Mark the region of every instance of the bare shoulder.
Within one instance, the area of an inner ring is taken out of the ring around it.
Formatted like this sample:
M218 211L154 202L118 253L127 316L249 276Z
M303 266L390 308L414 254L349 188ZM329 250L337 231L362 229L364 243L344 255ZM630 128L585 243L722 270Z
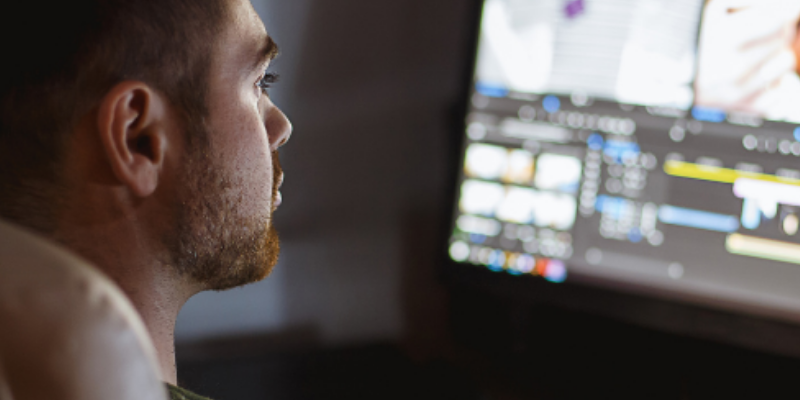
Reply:
M47 398L80 399L166 399L165 390L160 380L152 344L138 315L123 293L111 281L85 262L64 249L25 230L0 221L0 327L0 394L2 398L4 382L16 400Z

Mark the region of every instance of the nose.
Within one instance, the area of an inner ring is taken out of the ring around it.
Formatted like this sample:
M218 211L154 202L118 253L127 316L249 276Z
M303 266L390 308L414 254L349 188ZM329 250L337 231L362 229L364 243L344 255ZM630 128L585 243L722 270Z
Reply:
M270 145L270 149L274 151L285 144L290 138L293 128L291 123L287 116L276 106L273 105L268 112L266 120L266 127Z

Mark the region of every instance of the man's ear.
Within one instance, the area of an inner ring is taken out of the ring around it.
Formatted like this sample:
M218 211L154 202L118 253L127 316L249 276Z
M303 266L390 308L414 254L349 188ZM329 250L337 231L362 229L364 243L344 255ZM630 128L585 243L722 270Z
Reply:
M98 110L97 127L103 149L113 173L119 182L126 186L136 197L146 197L152 194L158 186L160 174L164 163L168 142L168 117L167 102L163 95L144 83L135 81L125 81L114 86L103 98Z

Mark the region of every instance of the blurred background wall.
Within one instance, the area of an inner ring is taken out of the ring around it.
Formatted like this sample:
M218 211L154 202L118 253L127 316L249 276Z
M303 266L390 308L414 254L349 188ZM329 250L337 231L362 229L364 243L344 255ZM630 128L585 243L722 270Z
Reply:
M408 0L388 2L365 0L252 0L268 30L283 50L272 69L282 75L271 96L294 122L294 135L281 154L287 178L282 190L284 202L276 216L283 246L280 262L271 276L264 282L222 293L202 293L191 300L181 313L177 328L177 341L186 342L229 336L303 332L301 336L329 345L402 338L410 324L437 324L440 298L434 276L438 234L446 215L448 137L452 132L469 44L469 0Z

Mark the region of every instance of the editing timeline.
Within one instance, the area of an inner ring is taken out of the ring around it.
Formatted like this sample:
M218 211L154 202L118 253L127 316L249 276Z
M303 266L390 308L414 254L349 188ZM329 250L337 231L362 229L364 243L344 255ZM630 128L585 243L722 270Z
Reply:
M661 286L685 287L694 292L740 298L797 299L800 282L800 148L800 87L795 47L800 1L739 1L735 10L723 0L559 1L488 0L484 8L474 87L466 123L462 170L450 245L451 259L517 275L538 275L556 283L566 280L568 272ZM757 22L751 32L730 33L733 26L749 19ZM754 69L738 68L745 61L748 66L768 66L774 70L753 75ZM742 42L766 47L741 54ZM774 39L775 33L782 33L791 27L783 40Z

